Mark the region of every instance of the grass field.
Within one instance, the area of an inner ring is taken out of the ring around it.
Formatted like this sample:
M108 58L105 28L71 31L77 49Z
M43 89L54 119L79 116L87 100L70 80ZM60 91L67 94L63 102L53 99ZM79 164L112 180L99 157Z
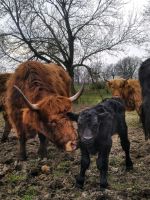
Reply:
M78 110L79 108L83 109L82 108L91 106L95 105L100 102L105 98L107 98L111 97L111 94L105 89L91 89L89 85L85 85L84 91L82 95L80 97L78 101L74 104L74 108ZM76 90L78 90L80 86L76 86Z

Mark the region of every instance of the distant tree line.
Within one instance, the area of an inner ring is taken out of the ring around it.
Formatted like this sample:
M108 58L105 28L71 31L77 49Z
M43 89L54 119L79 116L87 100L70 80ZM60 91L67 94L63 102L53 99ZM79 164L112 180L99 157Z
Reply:
M141 63L142 62L140 58L136 57L125 57L117 62L116 64L111 64L107 66L105 66L101 63L95 63L94 66L92 66L91 74L86 70L81 69L80 71L79 68L76 70L75 71L75 75L74 79L76 83L81 83L83 79L87 83L92 83L96 84L101 83L106 80L118 78L122 78L126 79L131 78L137 79L137 75L138 69Z

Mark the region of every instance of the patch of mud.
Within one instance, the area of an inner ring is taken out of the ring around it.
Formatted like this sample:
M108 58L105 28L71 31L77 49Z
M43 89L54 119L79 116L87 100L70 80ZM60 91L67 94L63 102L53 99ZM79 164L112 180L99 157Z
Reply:
M129 172L125 172L124 158L124 154L121 148L120 141L117 135L113 136L113 145L110 157L108 181L109 181L109 188L104 191L100 191L99 186L99 173L96 167L96 156L93 156L91 160L91 166L87 172L85 185L83 190L76 189L74 186L75 182L75 175L79 174L80 160L80 154L79 150L71 154L67 154L57 149L53 144L49 143L48 150L48 158L43 160L39 160L37 153L39 143L37 138L34 139L27 142L27 150L28 160L25 162L17 162L17 141L11 133L8 142L4 143L0 143L0 199L5 200L59 200L113 200L137 200L150 199L150 141L145 141L143 133L136 114L131 112L127 114L127 117L129 134L129 138L131 143L131 156L134 163L134 169ZM2 132L3 128L2 126L0 130ZM43 166L46 166L45 171Z

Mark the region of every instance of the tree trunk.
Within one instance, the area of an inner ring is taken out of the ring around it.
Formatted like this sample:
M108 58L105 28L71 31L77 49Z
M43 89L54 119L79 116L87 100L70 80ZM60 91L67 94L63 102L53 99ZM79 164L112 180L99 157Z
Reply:
M71 85L71 95L74 95L76 92L74 84L74 69L71 67L67 67L67 70L72 80Z
M73 95L77 92L76 91L74 84L74 81L72 79L71 88L71 95Z

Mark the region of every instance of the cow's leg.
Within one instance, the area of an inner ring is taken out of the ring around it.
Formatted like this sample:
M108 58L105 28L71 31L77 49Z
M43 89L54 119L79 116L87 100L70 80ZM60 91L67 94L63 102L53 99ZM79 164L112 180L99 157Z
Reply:
M90 162L90 158L89 153L85 150L81 150L81 157L80 168L80 172L78 176L76 176L76 186L77 188L81 188L82 189L84 185L85 177L85 173L88 168L89 168Z
M38 151L38 153L41 158L47 157L47 139L43 134L39 133L38 132L38 136L40 141L40 145Z
M3 117L5 121L5 124L4 131L3 135L1 139L1 142L6 142L6 141L8 138L8 136L11 130L11 126L8 120L8 117L4 112Z
M26 152L26 142L25 133L23 132L21 132L21 134L19 138L19 152L18 159L22 161L26 160L27 159Z
M103 188L107 188L108 184L107 179L108 170L109 154L111 149L112 143L112 142L111 139L108 143L102 146L101 150L98 155L97 162L97 168L99 169L100 173L100 187Z
M148 115L147 117L146 115L145 120L143 123L143 128L145 137L145 141L146 140L150 139L150 120Z
M144 133L145 137L145 140L148 140L148 131L146 127L147 127L147 123L145 115L143 108L141 114L141 119Z
M150 112L149 106L146 106L144 103L142 106L141 113L141 117L144 133L145 137L145 141L146 140L150 139L150 121L149 116L150 115L146 114Z
M130 143L128 138L127 127L125 122L124 125L120 122L120 125L123 125L121 126L123 127L120 126L119 131L118 130L121 142L122 149L123 149L125 153L126 165L126 170L128 170L133 169L133 165L132 161L130 157Z

